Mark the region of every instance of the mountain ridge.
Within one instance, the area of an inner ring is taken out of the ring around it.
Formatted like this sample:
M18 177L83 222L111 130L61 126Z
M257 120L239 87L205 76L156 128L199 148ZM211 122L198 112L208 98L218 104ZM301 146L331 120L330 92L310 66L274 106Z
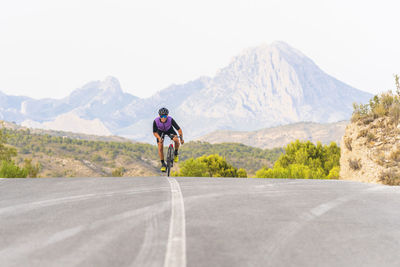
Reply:
M28 126L45 126L50 129L62 130L62 120L67 125L69 120L67 114L76 118L77 129L87 128L87 133L98 134L108 133L140 141L153 142L151 131L152 120L157 116L157 110L163 106L168 107L171 115L176 119L184 131L186 139L194 139L213 131L223 129L252 131L275 126L303 121L311 121L321 123L340 121L350 119L353 102L364 102L370 99L371 94L356 89L323 72L313 61L301 52L284 42L275 42L246 49L232 59L226 67L220 69L214 77L201 77L183 84L172 85L147 98L141 98L123 92L118 80L114 77L108 76L105 80L89 82L63 99L44 99L36 100L31 98L0 95L0 103L11 103L0 107L0 118ZM74 124L64 129L73 130Z
M205 135L195 140L198 141L202 141L214 144L228 142L240 143L249 146L265 149L271 149L279 147L283 147L292 142L297 140L304 141L310 141L314 143L319 142L326 145L331 142L335 142L339 145L344 134L349 121L339 121L341 122L330 123L300 122L251 131L240 131L218 130Z

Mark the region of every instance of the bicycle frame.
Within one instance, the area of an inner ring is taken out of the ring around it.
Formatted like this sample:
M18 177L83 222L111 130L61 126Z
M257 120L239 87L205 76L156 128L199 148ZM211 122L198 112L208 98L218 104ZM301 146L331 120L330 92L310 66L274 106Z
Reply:
M173 139L175 136L175 135L172 137L168 135L168 138L169 136L171 141L168 147L166 160L167 170L166 170L168 178L170 176L170 172L172 167L173 167L174 157L174 143L175 143ZM165 135L164 132L161 136L161 139L165 140L164 139Z

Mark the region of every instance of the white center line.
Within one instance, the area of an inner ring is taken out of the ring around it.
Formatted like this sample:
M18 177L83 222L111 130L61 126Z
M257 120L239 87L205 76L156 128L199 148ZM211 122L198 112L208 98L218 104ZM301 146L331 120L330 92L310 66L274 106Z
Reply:
M186 244L185 215L183 198L181 190L178 182L173 178L167 178L170 184L171 188L171 215L169 233L167 248L164 265L166 267L186 267Z

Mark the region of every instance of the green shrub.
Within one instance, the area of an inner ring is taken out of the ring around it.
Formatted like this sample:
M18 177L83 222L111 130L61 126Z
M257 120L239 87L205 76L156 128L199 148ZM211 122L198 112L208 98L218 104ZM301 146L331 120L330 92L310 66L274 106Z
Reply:
M368 124L375 119L381 117L387 116L389 115L394 122L398 122L400 118L400 85L399 76L395 74L396 96L390 91L375 96L370 100L368 104L361 104L353 103L353 114L351 120L352 122L356 122L361 121L365 124Z
M38 163L35 165L32 164L32 159L25 159L24 162L24 170L26 170L27 174L27 176L33 178L37 177L40 170L40 164Z
M206 163L202 162L198 162L200 161L191 158L181 163L179 172L174 172L173 175L175 176L196 177L204 177L208 176L207 173L207 167Z
M5 178L26 178L28 175L28 170L23 168L21 168L18 166L12 161L1 160L0 173L0 177Z
M238 170L227 162L224 158L216 154L212 155L200 157L196 159L191 158L185 161L181 164L180 171L174 174L174 175L190 177L238 177ZM239 174L247 176L246 172L242 169Z
M256 177L261 178L303 178L307 179L326 178L334 167L339 167L340 155L340 148L333 142L328 146L324 146L319 142L315 145L309 141L303 142L297 140L289 144L285 147L285 152L276 162L273 168L263 168L256 172Z
M237 172L237 177L242 178L247 178L247 173L245 169L241 168L239 168Z
M115 177L122 177L125 171L126 171L125 168L121 167L117 167L119 168L115 168L112 172L112 176Z
M327 177L327 178L332 179L338 179L339 177L340 171L340 167L338 166L333 167L330 171L328 176Z

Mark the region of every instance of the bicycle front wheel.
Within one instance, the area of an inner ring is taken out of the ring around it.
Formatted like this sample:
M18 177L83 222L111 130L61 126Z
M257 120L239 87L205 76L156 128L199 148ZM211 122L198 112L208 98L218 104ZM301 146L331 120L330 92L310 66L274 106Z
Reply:
M167 175L169 178L171 169L173 167L174 153L174 151L173 146L169 146L168 148L167 157Z

